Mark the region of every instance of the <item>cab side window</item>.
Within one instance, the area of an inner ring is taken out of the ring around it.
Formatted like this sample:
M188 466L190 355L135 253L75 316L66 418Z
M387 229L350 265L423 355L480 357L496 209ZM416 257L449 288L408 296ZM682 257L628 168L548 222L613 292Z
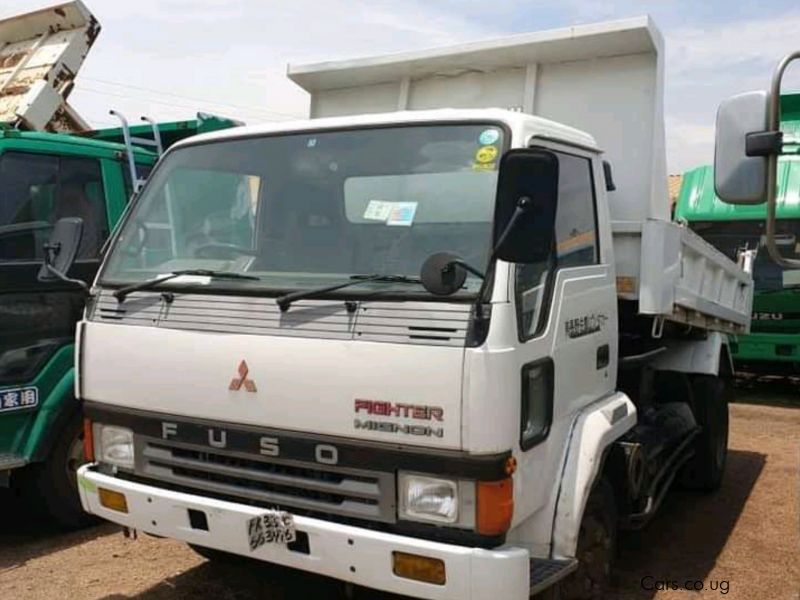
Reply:
M591 161L587 158L556 151L559 162L559 190L555 232L555 247L546 261L516 266L515 289L520 339L529 339L540 334L544 328L553 276L556 270L597 264L599 260L596 219L595 196Z
M58 190L51 223L66 217L80 217L83 221L83 232L77 256L79 260L98 256L103 242L108 235L108 223L104 198L101 169L98 161L93 159L60 157Z
M78 252L78 259L97 257L103 241L108 234L108 229L100 164L94 159L32 154L17 152L8 152L0 155L0 260L42 260L43 247L55 222L60 218L79 217L84 220L83 237Z
M10 152L0 155L0 260L10 260L41 259L43 255L43 246L49 235L51 224L49 219L51 214L57 180L58 166L58 157L51 156L24 154Z

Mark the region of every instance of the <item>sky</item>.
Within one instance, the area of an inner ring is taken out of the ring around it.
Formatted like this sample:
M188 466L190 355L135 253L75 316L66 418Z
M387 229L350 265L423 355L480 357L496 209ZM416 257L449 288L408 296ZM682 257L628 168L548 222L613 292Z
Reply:
M800 5L794 0L603 0L309 0L83 0L102 24L102 31L81 70L69 102L95 127L114 126L108 112L112 107L137 120L142 113L162 121L191 117L199 110L235 117L250 124L306 117L309 96L285 77L286 65L418 49L579 24L650 14L666 38L665 113L668 171L673 174L712 161L715 110L721 100L733 94L767 87L775 63L785 54L800 47ZM54 4L54 0L1 0L0 18ZM790 69L787 88L800 90L800 66Z

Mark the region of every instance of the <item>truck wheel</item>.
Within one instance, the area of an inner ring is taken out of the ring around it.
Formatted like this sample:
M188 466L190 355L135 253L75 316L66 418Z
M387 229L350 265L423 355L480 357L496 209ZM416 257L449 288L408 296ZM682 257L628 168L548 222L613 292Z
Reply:
M31 501L61 527L69 529L75 529L98 522L98 519L82 510L77 484L77 470L85 461L83 453L83 429L81 415L77 413L69 419L63 430L53 433L58 437L44 463L33 465L29 474L29 483L27 487L32 496Z
M692 385L694 402L693 410L697 423L703 428L695 442L695 453L683 469L680 478L681 484L687 488L710 492L720 487L726 463L729 419L725 380L719 376L699 375L693 377Z
M576 555L579 561L578 569L558 585L558 590L553 590L554 596L560 600L582 600L601 599L610 580L611 569L616 555L617 537L617 519L616 506L612 487L605 479L601 479L589 496L580 527Z

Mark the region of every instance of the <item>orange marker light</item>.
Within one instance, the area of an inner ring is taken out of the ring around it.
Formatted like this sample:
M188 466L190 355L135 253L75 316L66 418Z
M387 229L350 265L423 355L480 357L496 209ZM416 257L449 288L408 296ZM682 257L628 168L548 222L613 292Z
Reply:
M509 528L512 520L514 507L513 494L513 481L510 477L499 481L489 482L477 482L477 532L484 535L499 535L505 533Z
M119 492L113 490L109 490L101 487L102 488L98 488L98 497L101 505L109 509L119 512L128 513L127 501L125 495Z
M444 585L446 582L446 571L444 561L434 558L396 551L393 552L393 572L396 576L437 585Z
M83 447L84 457L87 462L93 462L94 460L93 438L92 427L92 423L88 418L84 418L83 423Z

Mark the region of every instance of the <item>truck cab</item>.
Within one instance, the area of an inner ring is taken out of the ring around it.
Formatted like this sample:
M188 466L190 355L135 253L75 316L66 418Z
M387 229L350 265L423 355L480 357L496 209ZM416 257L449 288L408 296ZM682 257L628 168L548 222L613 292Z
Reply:
M46 243L56 220L74 216L83 220L84 233L71 276L90 283L99 267L101 247L125 208L132 188L122 145L89 140L76 136L39 132L26 132L0 129L0 319L0 484L22 486L32 497L46 500L46 510L64 525L79 524L87 519L76 502L75 472L82 459L82 429L79 406L74 398L74 331L84 307L85 292L78 286L64 282L40 282L37 277L44 257ZM134 153L142 175L152 167L156 155L142 150Z

